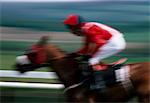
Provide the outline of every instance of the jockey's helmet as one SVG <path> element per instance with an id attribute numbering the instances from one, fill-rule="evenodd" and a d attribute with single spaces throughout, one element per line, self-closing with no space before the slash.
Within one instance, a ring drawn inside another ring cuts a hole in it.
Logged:
<path id="1" fill-rule="evenodd" d="M 65 19 L 63 23 L 66 25 L 74 26 L 80 24 L 81 23 L 80 16 L 75 14 L 72 14 L 70 15 Z"/>

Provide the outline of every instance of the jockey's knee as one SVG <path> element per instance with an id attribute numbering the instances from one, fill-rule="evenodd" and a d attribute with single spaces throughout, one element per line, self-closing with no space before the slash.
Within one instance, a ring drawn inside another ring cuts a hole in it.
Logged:
<path id="1" fill-rule="evenodd" d="M 100 63 L 99 62 L 99 58 L 95 57 L 96 58 L 90 58 L 89 61 L 89 65 L 92 65 Z"/>
<path id="2" fill-rule="evenodd" d="M 120 42 L 122 43 L 118 43 L 113 47 L 116 48 L 118 50 L 122 50 L 126 48 L 126 43 L 124 42 Z"/>

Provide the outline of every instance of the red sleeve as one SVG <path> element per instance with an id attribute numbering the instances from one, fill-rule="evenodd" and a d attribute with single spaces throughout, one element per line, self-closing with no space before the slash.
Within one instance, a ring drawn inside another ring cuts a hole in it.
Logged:
<path id="1" fill-rule="evenodd" d="M 95 54 L 93 53 L 97 52 L 98 49 L 105 44 L 106 44 L 106 43 L 111 37 L 112 36 L 108 31 L 104 30 L 100 27 L 96 25 L 88 25 L 86 26 L 85 26 L 82 28 L 85 36 L 86 38 L 85 42 L 86 40 L 86 42 L 83 48 L 78 51 L 78 53 L 85 54 Z M 92 49 L 93 52 L 87 53 L 90 51 L 89 44 L 92 43 L 96 44 L 94 52 Z"/>
<path id="2" fill-rule="evenodd" d="M 77 52 L 77 53 L 82 54 L 86 54 L 88 49 L 88 44 L 89 44 L 87 40 L 87 38 L 85 38 L 83 39 L 84 43 L 83 47 L 78 51 Z"/>
<path id="3" fill-rule="evenodd" d="M 95 35 L 91 37 L 91 42 L 94 43 L 99 47 L 103 46 L 103 45 L 108 41 L 102 38 L 101 37 L 100 35 Z"/>
<path id="4" fill-rule="evenodd" d="M 111 37 L 112 35 L 108 32 L 105 30 L 104 30 L 101 28 L 95 25 L 90 26 L 92 27 L 87 28 L 85 27 L 84 29 L 85 35 L 87 39 L 88 44 L 89 43 L 92 43 L 96 44 L 95 49 L 93 49 L 93 51 L 88 54 L 92 54 L 91 55 L 95 54 L 100 47 L 107 43 L 107 42 Z"/>
<path id="5" fill-rule="evenodd" d="M 104 40 L 99 40 L 99 37 L 95 36 L 93 36 L 90 41 L 90 43 L 88 38 L 87 38 L 83 41 L 85 42 L 84 45 L 77 53 L 82 54 L 91 54 L 91 55 L 95 53 L 99 48 L 100 47 L 104 44 L 105 44 L 106 41 Z M 91 53 L 89 53 L 89 48 L 90 50 L 89 45 L 91 43 L 95 43 L 96 45 L 95 50 Z M 98 40 L 97 41 L 97 39 L 98 39 Z"/>
<path id="6" fill-rule="evenodd" d="M 86 31 L 88 40 L 90 41 L 88 42 L 96 43 L 98 47 L 99 45 L 99 47 L 103 45 L 104 45 L 111 36 L 111 34 L 107 34 L 109 33 L 99 27 L 95 25 L 93 25 L 93 26 L 87 29 Z"/>

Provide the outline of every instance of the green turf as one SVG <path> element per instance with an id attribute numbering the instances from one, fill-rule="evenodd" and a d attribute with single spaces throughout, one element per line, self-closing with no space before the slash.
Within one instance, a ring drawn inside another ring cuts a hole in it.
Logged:
<path id="1" fill-rule="evenodd" d="M 53 79 L 49 78 L 45 79 L 37 78 L 24 78 L 18 77 L 20 78 L 10 77 L 1 77 L 0 80 L 2 82 L 26 82 L 39 83 L 62 83 L 57 79 Z M 19 73 L 19 72 L 18 71 L 18 73 Z"/>
<path id="2" fill-rule="evenodd" d="M 1 96 L 0 94 L 1 99 L 1 103 L 66 103 L 66 97 L 64 93 L 63 94 L 63 89 L 39 89 L 31 88 L 33 89 L 29 88 L 18 88 L 6 87 L 2 87 L 1 90 Z M 132 98 L 131 100 L 126 103 L 137 103 L 137 98 Z"/>
<path id="3" fill-rule="evenodd" d="M 63 90 L 62 89 L 56 90 L 58 89 L 39 89 L 31 88 L 33 89 L 29 88 L 14 88 L 6 87 L 2 87 L 1 90 L 1 102 L 4 103 L 52 103 L 65 102 L 65 97 L 63 93 Z"/>

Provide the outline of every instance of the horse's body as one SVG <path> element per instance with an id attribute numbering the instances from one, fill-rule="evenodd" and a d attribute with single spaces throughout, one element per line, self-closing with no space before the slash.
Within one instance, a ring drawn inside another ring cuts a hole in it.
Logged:
<path id="1" fill-rule="evenodd" d="M 104 90 L 103 92 L 89 91 L 87 87 L 83 85 L 78 86 L 74 88 L 67 90 L 66 93 L 69 102 L 84 102 L 88 103 L 103 102 L 122 102 L 126 101 L 130 98 L 134 96 L 137 96 L 139 101 L 142 102 L 147 103 L 149 102 L 150 90 L 149 85 L 150 87 L 149 78 L 149 74 L 150 72 L 148 67 L 150 66 L 148 62 L 142 62 L 144 63 L 128 64 L 127 64 L 129 68 L 130 78 L 131 83 L 129 87 L 125 88 L 121 85 L 119 84 L 113 85 Z M 48 58 L 47 62 L 50 63 L 50 67 L 54 69 L 59 78 L 65 86 L 67 88 L 74 85 L 79 83 L 79 76 L 80 72 L 78 68 L 78 64 L 79 65 L 74 58 L 69 58 L 65 52 L 63 52 L 57 47 L 51 44 L 46 44 L 45 46 Z"/>

